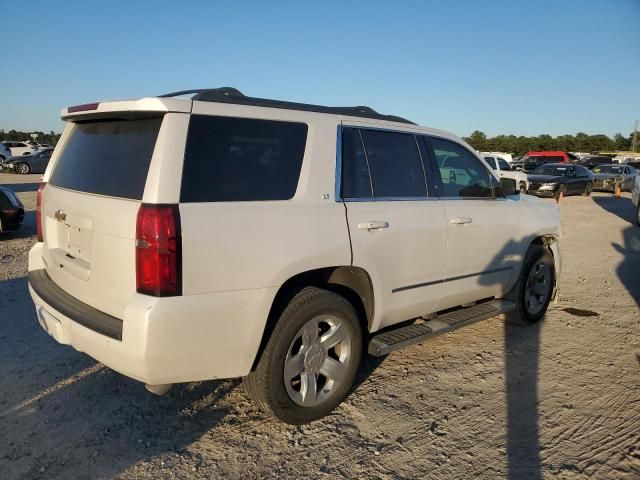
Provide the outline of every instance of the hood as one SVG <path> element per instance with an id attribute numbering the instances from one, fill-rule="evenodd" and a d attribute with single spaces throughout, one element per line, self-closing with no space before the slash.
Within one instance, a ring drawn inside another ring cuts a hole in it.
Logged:
<path id="1" fill-rule="evenodd" d="M 530 182 L 541 183 L 561 183 L 565 177 L 559 176 L 546 175 L 536 174 L 528 174 L 528 179 Z"/>

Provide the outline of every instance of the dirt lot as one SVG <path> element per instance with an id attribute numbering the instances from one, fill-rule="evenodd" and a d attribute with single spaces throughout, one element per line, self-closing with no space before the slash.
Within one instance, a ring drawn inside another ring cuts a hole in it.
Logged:
<path id="1" fill-rule="evenodd" d="M 39 176 L 0 175 L 0 184 L 13 183 L 28 211 L 24 229 L 0 239 L 0 478 L 246 478 L 269 477 L 296 478 L 511 478 L 565 478 L 640 479 L 640 228 L 632 224 L 633 210 L 628 194 L 621 200 L 606 194 L 566 198 L 562 207 L 565 235 L 563 244 L 564 264 L 559 301 L 551 308 L 543 323 L 532 327 L 512 327 L 497 317 L 393 354 L 381 362 L 370 358 L 363 363 L 356 390 L 331 417 L 302 428 L 285 426 L 266 417 L 249 402 L 238 380 L 216 381 L 177 386 L 164 398 L 153 397 L 139 384 L 112 371 L 71 348 L 58 345 L 38 326 L 26 286 L 27 251 L 35 239 L 35 192 Z"/>

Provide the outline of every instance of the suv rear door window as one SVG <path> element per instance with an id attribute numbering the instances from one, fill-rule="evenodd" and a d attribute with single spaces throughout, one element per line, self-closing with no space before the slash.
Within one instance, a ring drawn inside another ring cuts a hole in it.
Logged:
<path id="1" fill-rule="evenodd" d="M 375 197 L 400 198 L 423 197 L 427 196 L 426 183 L 423 165 L 414 135 L 404 133 L 363 129 L 361 132 L 371 176 L 373 193 Z"/>
<path id="2" fill-rule="evenodd" d="M 479 160 L 465 148 L 451 141 L 435 137 L 430 139 L 434 152 L 441 179 L 442 191 L 439 197 L 461 197 L 476 198 L 493 197 L 489 173 Z"/>
<path id="3" fill-rule="evenodd" d="M 184 161 L 181 194 L 181 202 L 263 201 L 268 200 L 286 200 L 293 197 L 297 188 L 307 137 L 307 124 L 242 118 L 197 115 L 191 115 Z"/>
<path id="4" fill-rule="evenodd" d="M 149 119 L 96 121 L 76 124 L 59 157 L 50 179 L 51 185 L 78 191 L 109 196 L 140 200 L 143 194 L 150 163 L 162 119 L 162 117 Z"/>
<path id="5" fill-rule="evenodd" d="M 342 197 L 347 199 L 360 198 L 358 199 L 370 198 L 373 196 L 370 173 L 359 129 L 349 128 L 344 128 L 342 132 Z"/>

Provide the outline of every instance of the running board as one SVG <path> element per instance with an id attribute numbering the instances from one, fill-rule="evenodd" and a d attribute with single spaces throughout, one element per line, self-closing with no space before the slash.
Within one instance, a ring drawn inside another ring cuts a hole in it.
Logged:
<path id="1" fill-rule="evenodd" d="M 476 322 L 488 319 L 515 309 L 517 303 L 506 300 L 496 300 L 452 311 L 438 315 L 423 323 L 416 323 L 383 332 L 374 336 L 369 343 L 368 354 L 378 357 L 386 355 L 391 352 L 408 346 L 423 342 L 433 337 L 449 332 Z"/>

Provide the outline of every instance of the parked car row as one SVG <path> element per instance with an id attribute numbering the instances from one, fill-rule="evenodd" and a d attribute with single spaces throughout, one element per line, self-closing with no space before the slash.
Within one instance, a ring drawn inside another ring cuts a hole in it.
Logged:
<path id="1" fill-rule="evenodd" d="M 54 149 L 51 147 L 40 149 L 28 154 L 9 157 L 4 160 L 0 160 L 0 172 L 9 172 L 22 174 L 37 173 L 44 173 L 48 164 Z"/>

